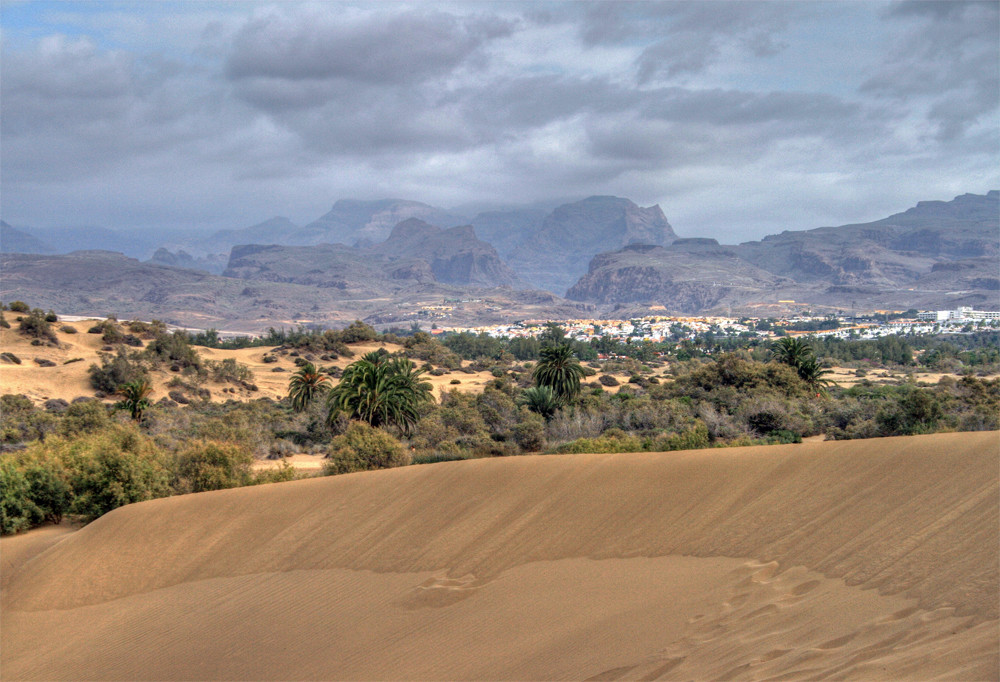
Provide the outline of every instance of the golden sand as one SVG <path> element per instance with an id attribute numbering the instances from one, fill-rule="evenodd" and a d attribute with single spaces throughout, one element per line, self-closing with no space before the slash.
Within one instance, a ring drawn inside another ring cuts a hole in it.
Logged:
<path id="1" fill-rule="evenodd" d="M 998 672 L 998 533 L 1000 434 L 976 433 L 665 453 L 539 456 L 453 462 L 169 498 L 121 508 L 87 526 L 5 561 L 0 678 L 14 679 L 754 679 L 996 679 Z M 27 537 L 0 540 L 5 557 L 10 545 Z"/>

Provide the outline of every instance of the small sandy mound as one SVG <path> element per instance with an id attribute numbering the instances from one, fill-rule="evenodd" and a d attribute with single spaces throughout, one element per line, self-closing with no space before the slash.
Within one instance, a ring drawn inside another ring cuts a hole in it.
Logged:
<path id="1" fill-rule="evenodd" d="M 488 459 L 421 466 L 164 499 L 119 509 L 18 564 L 3 593 L 2 679 L 863 679 L 996 678 L 998 666 L 998 458 L 1000 434 L 976 433 L 687 452 Z"/>

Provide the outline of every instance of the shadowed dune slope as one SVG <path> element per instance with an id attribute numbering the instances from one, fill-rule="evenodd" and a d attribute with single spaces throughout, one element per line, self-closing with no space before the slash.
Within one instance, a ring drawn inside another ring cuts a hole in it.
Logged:
<path id="1" fill-rule="evenodd" d="M 163 499 L 119 509 L 52 545 L 5 577 L 2 677 L 15 678 L 298 679 L 365 678 L 670 679 L 675 678 L 790 679 L 821 676 L 871 678 L 996 677 L 998 661 L 998 532 L 1000 437 L 995 432 L 665 453 L 523 457 L 430 465 Z"/>

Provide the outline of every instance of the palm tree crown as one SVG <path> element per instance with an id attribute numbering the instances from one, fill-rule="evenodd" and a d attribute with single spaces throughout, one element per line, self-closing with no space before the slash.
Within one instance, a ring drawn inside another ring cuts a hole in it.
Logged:
<path id="1" fill-rule="evenodd" d="M 800 339 L 792 337 L 784 337 L 772 343 L 770 350 L 773 358 L 777 361 L 797 368 L 802 361 L 809 357 L 813 357 L 813 348 Z"/>
<path id="2" fill-rule="evenodd" d="M 424 370 L 418 370 L 409 359 L 400 357 L 392 358 L 385 354 L 372 352 L 346 367 L 339 383 L 328 394 L 328 419 L 332 421 L 341 412 L 347 413 L 350 418 L 363 420 L 376 427 L 384 425 L 396 426 L 408 434 L 420 417 L 419 410 L 423 404 L 432 400 L 431 383 L 419 380 Z"/>
<path id="3" fill-rule="evenodd" d="M 559 400 L 553 390 L 547 386 L 529 387 L 523 391 L 518 401 L 518 404 L 527 406 L 529 410 L 543 416 L 547 422 L 554 416 L 560 405 Z"/>
<path id="4" fill-rule="evenodd" d="M 814 388 L 821 388 L 832 383 L 823 376 L 832 372 L 831 370 L 822 368 L 817 361 L 812 347 L 799 338 L 785 337 L 774 342 L 771 347 L 772 358 L 794 368 L 801 379 Z"/>
<path id="5" fill-rule="evenodd" d="M 114 405 L 115 409 L 129 410 L 132 420 L 141 421 L 144 413 L 150 406 L 149 396 L 154 392 L 148 379 L 139 379 L 122 384 L 115 392 L 123 399 Z"/>
<path id="6" fill-rule="evenodd" d="M 540 359 L 533 372 L 535 383 L 540 387 L 545 386 L 551 388 L 559 400 L 564 403 L 580 392 L 580 383 L 584 372 L 573 352 L 572 346 L 568 344 L 543 347 L 540 351 Z"/>
<path id="7" fill-rule="evenodd" d="M 305 410 L 317 394 L 326 389 L 331 381 L 329 377 L 321 372 L 311 363 L 305 363 L 292 377 L 289 382 L 289 396 L 293 408 L 297 413 Z"/>

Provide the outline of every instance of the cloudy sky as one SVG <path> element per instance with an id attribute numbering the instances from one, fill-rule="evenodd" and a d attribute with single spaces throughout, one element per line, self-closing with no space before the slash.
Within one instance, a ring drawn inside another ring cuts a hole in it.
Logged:
<path id="1" fill-rule="evenodd" d="M 0 35 L 0 195 L 3 219 L 20 226 L 96 225 L 131 230 L 240 228 L 282 214 L 303 225 L 326 212 L 336 198 L 411 198 L 447 208 L 473 203 L 516 204 L 601 194 L 627 196 L 643 206 L 658 202 L 679 234 L 739 241 L 778 231 L 877 219 L 925 200 L 1000 188 L 1000 21 L 997 2 L 596 2 L 592 3 L 214 2 L 3 2 Z"/>

